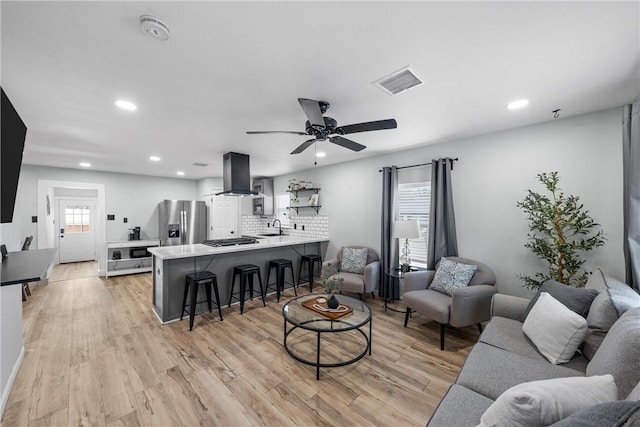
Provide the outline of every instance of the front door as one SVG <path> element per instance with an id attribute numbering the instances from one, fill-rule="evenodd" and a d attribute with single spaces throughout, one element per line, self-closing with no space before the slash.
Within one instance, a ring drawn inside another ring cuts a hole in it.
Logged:
<path id="1" fill-rule="evenodd" d="M 215 239 L 235 237 L 237 233 L 237 223 L 238 201 L 238 197 L 221 196 L 211 197 L 210 223 L 209 239 Z"/>
<path id="2" fill-rule="evenodd" d="M 80 200 L 60 199 L 58 202 L 58 229 L 59 257 L 60 263 L 64 263 L 95 260 L 96 258 L 95 248 L 96 234 L 97 227 L 95 223 L 95 200 Z"/>

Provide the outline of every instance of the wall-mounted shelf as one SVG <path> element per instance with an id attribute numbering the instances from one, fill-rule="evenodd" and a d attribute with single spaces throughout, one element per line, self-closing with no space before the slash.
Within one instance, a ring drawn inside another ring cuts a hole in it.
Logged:
<path id="1" fill-rule="evenodd" d="M 291 190 L 286 190 L 289 192 L 294 194 L 297 199 L 299 191 L 300 192 L 312 192 L 316 194 L 318 194 L 321 189 L 322 188 L 303 188 L 305 189 Z"/>
<path id="2" fill-rule="evenodd" d="M 317 215 L 319 213 L 319 209 L 322 205 L 289 205 L 288 209 L 296 211 L 296 214 L 299 214 L 299 209 L 306 209 L 310 208 L 315 210 Z M 286 190 L 290 193 L 294 195 L 297 200 L 298 197 L 298 193 L 302 193 L 306 192 L 318 195 L 321 188 L 302 188 L 304 189 L 292 190 Z M 317 195 L 316 200 L 317 202 Z"/>
<path id="3" fill-rule="evenodd" d="M 311 208 L 315 209 L 316 213 L 319 213 L 319 208 L 321 207 L 320 205 L 314 206 L 309 206 L 302 205 L 298 206 L 290 206 L 287 208 L 292 210 L 295 209 L 297 215 L 298 213 L 299 215 L 299 209 L 310 208 Z"/>

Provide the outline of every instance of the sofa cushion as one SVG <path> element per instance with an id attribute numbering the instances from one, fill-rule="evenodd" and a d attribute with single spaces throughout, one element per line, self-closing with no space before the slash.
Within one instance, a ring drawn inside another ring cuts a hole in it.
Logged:
<path id="1" fill-rule="evenodd" d="M 640 402 L 626 401 L 614 401 L 611 402 L 599 404 L 575 413 L 553 424 L 552 427 L 574 427 L 578 426 L 583 427 L 622 426 L 634 426 L 632 419 L 638 420 L 640 417 Z"/>
<path id="2" fill-rule="evenodd" d="M 595 331 L 607 332 L 610 328 L 617 320 L 619 316 L 608 291 L 606 290 L 600 292 L 594 299 L 591 305 L 586 319 L 588 323 L 590 330 Z"/>
<path id="3" fill-rule="evenodd" d="M 534 426 L 549 425 L 579 411 L 601 403 L 614 401 L 617 396 L 617 389 L 613 378 L 610 374 L 601 376 L 562 378 L 534 381 L 520 384 L 505 391 L 485 412 L 482 416 L 480 426 L 486 427 L 501 426 L 508 420 L 508 426 Z"/>
<path id="4" fill-rule="evenodd" d="M 610 329 L 594 356 L 587 366 L 586 375 L 600 375 L 608 373 L 613 375 L 617 384 L 620 398 L 625 398 L 640 380 L 640 334 L 640 307 L 625 312 L 620 318 Z"/>
<path id="5" fill-rule="evenodd" d="M 536 347 L 551 363 L 558 364 L 565 363 L 571 360 L 586 334 L 587 330 L 587 322 L 585 318 L 574 312 L 547 293 L 542 291 L 537 302 L 531 310 L 522 327 L 523 331 Z"/>
<path id="6" fill-rule="evenodd" d="M 586 317 L 593 299 L 598 295 L 599 291 L 594 289 L 576 288 L 571 286 L 565 285 L 553 280 L 546 280 L 538 289 L 538 291 L 529 303 L 521 321 L 524 321 L 535 304 L 541 292 L 546 292 L 573 311 L 581 316 Z"/>
<path id="7" fill-rule="evenodd" d="M 476 343 L 465 361 L 456 383 L 494 400 L 509 388 L 524 382 L 562 377 L 584 376 L 583 372 L 567 368 L 561 365 L 554 365 L 546 361 L 535 360 L 482 343 Z"/>
<path id="8" fill-rule="evenodd" d="M 403 294 L 403 301 L 406 306 L 421 313 L 424 313 L 429 319 L 434 320 L 440 323 L 445 324 L 449 324 L 451 302 L 452 298 L 442 293 L 426 289 L 428 290 L 420 290 L 410 291 Z"/>
<path id="9" fill-rule="evenodd" d="M 477 426 L 482 415 L 494 401 L 473 391 L 453 383 L 431 417 L 427 425 L 428 427 Z M 460 411 L 461 405 L 464 405 L 464 410 Z"/>
<path id="10" fill-rule="evenodd" d="M 626 398 L 626 400 L 640 401 L 640 381 L 631 391 Z"/>
<path id="11" fill-rule="evenodd" d="M 363 274 L 367 259 L 368 252 L 368 248 L 356 248 L 347 247 L 343 248 L 341 264 L 341 271 L 351 273 L 359 274 Z"/>
<path id="12" fill-rule="evenodd" d="M 436 291 L 452 297 L 454 289 L 468 286 L 471 280 L 478 268 L 476 265 L 469 265 L 456 262 L 443 257 L 440 261 L 433 279 L 429 287 L 430 290 Z"/>
<path id="13" fill-rule="evenodd" d="M 508 318 L 497 316 L 493 316 L 489 324 L 484 329 L 478 341 L 540 362 L 548 363 L 548 360 L 540 353 L 532 342 L 525 335 L 522 330 L 522 322 Z M 562 366 L 585 372 L 588 361 L 582 354 L 576 352 L 571 360 Z"/>
<path id="14" fill-rule="evenodd" d="M 619 316 L 621 316 L 629 310 L 640 306 L 640 295 L 633 289 L 630 286 L 605 272 L 602 272 L 606 282 L 611 301 Z"/>

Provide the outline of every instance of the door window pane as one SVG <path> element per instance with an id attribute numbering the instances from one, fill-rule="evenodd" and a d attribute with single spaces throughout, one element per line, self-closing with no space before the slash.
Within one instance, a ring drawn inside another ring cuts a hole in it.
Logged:
<path id="1" fill-rule="evenodd" d="M 67 205 L 65 208 L 65 233 L 87 233 L 91 231 L 90 217 L 89 212 L 89 207 L 84 205 Z"/>

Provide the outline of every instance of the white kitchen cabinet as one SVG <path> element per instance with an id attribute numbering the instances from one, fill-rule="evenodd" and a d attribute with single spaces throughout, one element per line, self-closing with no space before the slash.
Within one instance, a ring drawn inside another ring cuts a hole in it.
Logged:
<path id="1" fill-rule="evenodd" d="M 152 271 L 152 255 L 146 251 L 147 248 L 160 246 L 160 241 L 152 239 L 150 240 L 114 241 L 110 241 L 106 243 L 106 256 L 107 262 L 106 277 L 129 274 L 148 272 Z"/>

